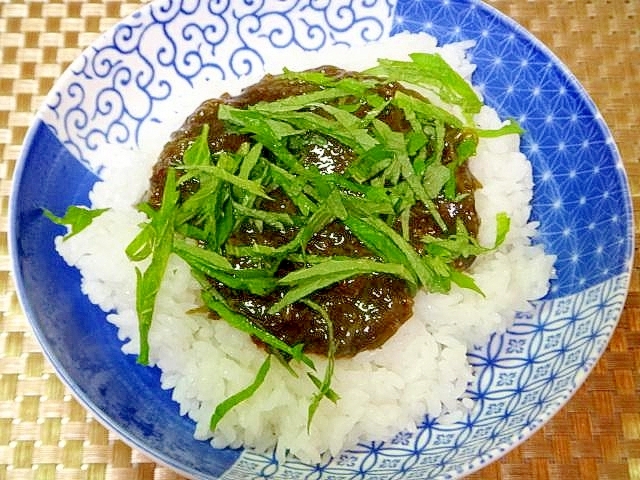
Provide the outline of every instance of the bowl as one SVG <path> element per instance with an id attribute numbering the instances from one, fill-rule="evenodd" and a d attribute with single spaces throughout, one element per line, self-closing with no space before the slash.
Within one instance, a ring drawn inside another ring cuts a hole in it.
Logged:
<path id="1" fill-rule="evenodd" d="M 591 99 L 567 68 L 543 45 L 520 26 L 491 7 L 477 1 L 374 1 L 345 5 L 335 2 L 220 2 L 160 0 L 146 5 L 102 36 L 75 61 L 53 87 L 30 128 L 15 172 L 10 218 L 10 249 L 20 301 L 44 352 L 63 381 L 87 409 L 128 444 L 183 475 L 195 478 L 318 478 L 403 479 L 458 478 L 498 458 L 527 439 L 557 412 L 581 385 L 604 350 L 621 314 L 629 283 L 633 245 L 632 207 L 626 175 L 610 132 Z M 160 389 L 159 369 L 140 366 L 132 355 L 123 355 L 115 327 L 105 320 L 105 314 L 82 294 L 80 273 L 66 265 L 54 249 L 54 239 L 62 230 L 42 216 L 43 207 L 59 213 L 71 204 L 85 204 L 104 167 L 99 150 L 109 143 L 132 149 L 167 121 L 166 99 L 181 92 L 258 75 L 271 59 L 310 54 L 336 44 L 360 45 L 403 32 L 427 32 L 443 43 L 472 40 L 470 54 L 477 67 L 473 79 L 487 102 L 504 118 L 515 118 L 524 129 L 521 148 L 532 163 L 535 185 L 531 212 L 546 250 L 557 256 L 556 273 L 547 296 L 536 302 L 533 313 L 517 315 L 511 328 L 468 353 L 477 378 L 467 391 L 478 403 L 465 419 L 447 425 L 426 417 L 416 433 L 399 432 L 390 442 L 372 438 L 316 466 L 293 460 L 285 463 L 244 449 L 217 449 L 193 438 L 193 421 L 181 416 L 170 391 Z"/>

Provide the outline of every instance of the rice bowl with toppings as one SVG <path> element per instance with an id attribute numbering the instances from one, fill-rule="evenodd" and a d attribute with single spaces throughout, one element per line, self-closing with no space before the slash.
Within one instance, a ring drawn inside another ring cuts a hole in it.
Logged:
<path id="1" fill-rule="evenodd" d="M 459 421 L 474 408 L 474 400 L 466 392 L 475 375 L 466 355 L 476 345 L 483 345 L 492 334 L 506 331 L 517 315 L 531 311 L 531 301 L 543 297 L 548 290 L 555 258 L 536 242 L 537 224 L 530 222 L 533 179 L 531 164 L 520 151 L 519 134 L 510 133 L 480 138 L 475 153 L 467 165 L 481 186 L 474 192 L 479 221 L 478 242 L 489 249 L 497 236 L 496 216 L 503 212 L 511 221 L 505 240 L 495 249 L 475 259 L 468 272 L 482 293 L 454 285 L 445 294 L 418 290 L 412 315 L 382 347 L 361 352 L 350 358 L 336 358 L 330 388 L 340 396 L 336 402 L 320 401 L 309 423 L 309 403 L 317 389 L 307 378 L 306 366 L 292 361 L 289 365 L 297 375 L 278 362 L 273 361 L 259 389 L 226 413 L 213 433 L 209 428 L 212 414 L 223 401 L 251 384 L 265 362 L 266 352 L 255 345 L 250 336 L 221 321 L 212 321 L 207 311 L 202 311 L 201 284 L 193 277 L 190 266 L 175 254 L 170 257 L 155 304 L 155 312 L 148 335 L 149 364 L 160 367 L 162 388 L 172 390 L 172 398 L 180 404 L 180 413 L 195 421 L 195 438 L 210 441 L 215 448 L 244 447 L 284 460 L 289 456 L 314 464 L 368 439 L 389 440 L 400 430 L 414 433 L 426 415 L 443 423 Z M 107 320 L 117 326 L 124 354 L 139 355 L 141 342 L 136 304 L 136 270 L 125 251 L 148 217 L 136 208 L 147 192 L 152 169 L 160 153 L 157 138 L 140 142 L 140 150 L 103 149 L 104 158 L 110 158 L 89 196 L 92 209 L 107 209 L 80 233 L 56 239 L 56 248 L 67 263 L 82 272 L 82 291 L 107 314 Z M 461 43 L 437 47 L 435 39 L 422 35 L 398 35 L 368 48 L 359 48 L 357 57 L 343 48 L 324 49 L 321 54 L 305 56 L 304 62 L 266 65 L 267 72 L 279 73 L 282 69 L 301 70 L 327 64 L 358 71 L 373 67 L 379 58 L 404 60 L 419 47 L 423 53 L 437 53 L 469 83 L 474 67 L 465 54 L 470 44 Z M 192 106 L 225 91 L 238 91 L 257 80 L 249 77 L 241 83 L 220 86 L 221 92 L 207 91 L 188 101 L 179 97 L 169 109 L 181 120 L 191 113 Z M 478 129 L 495 132 L 509 124 L 486 105 L 472 119 Z M 316 372 L 326 372 L 328 358 L 313 356 Z M 456 106 L 439 103 L 454 115 L 461 115 Z"/>

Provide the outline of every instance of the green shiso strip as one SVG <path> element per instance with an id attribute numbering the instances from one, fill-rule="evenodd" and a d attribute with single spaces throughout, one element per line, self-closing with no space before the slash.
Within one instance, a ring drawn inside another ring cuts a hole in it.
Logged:
<path id="1" fill-rule="evenodd" d="M 218 424 L 228 412 L 240 403 L 252 397 L 263 383 L 270 369 L 271 361 L 271 356 L 268 355 L 258 370 L 253 382 L 245 388 L 227 398 L 217 405 L 210 419 L 210 430 L 214 432 Z"/>
<path id="2" fill-rule="evenodd" d="M 56 224 L 69 227 L 69 231 L 64 237 L 65 240 L 76 235 L 89 226 L 93 221 L 96 218 L 109 209 L 92 209 L 82 206 L 71 205 L 73 206 L 68 207 L 65 213 L 62 217 L 59 217 L 49 210 L 45 208 L 42 209 L 46 218 Z"/>
<path id="3" fill-rule="evenodd" d="M 152 322 L 156 299 L 165 273 L 169 258 L 173 250 L 174 232 L 174 221 L 178 205 L 179 191 L 176 187 L 176 176 L 174 170 L 168 169 L 161 204 L 158 210 L 147 211 L 151 216 L 149 222 L 143 227 L 127 249 L 127 254 L 132 258 L 138 258 L 150 256 L 151 260 L 144 272 L 137 267 L 136 307 L 138 318 L 140 341 L 140 352 L 138 356 L 138 362 L 144 365 L 149 364 L 149 350 L 148 335 Z M 148 255 L 140 255 L 141 251 Z"/>
<path id="4" fill-rule="evenodd" d="M 476 152 L 477 138 L 521 133 L 520 127 L 513 121 L 496 130 L 474 130 L 471 117 L 479 111 L 482 103 L 470 86 L 437 54 L 414 53 L 408 61 L 381 60 L 362 77 L 337 78 L 319 71 L 295 72 L 284 70 L 283 77 L 316 85 L 317 90 L 270 102 L 260 102 L 242 109 L 222 104 L 217 115 L 228 130 L 247 135 L 251 140 L 234 152 L 211 153 L 208 143 L 208 124 L 185 152 L 182 165 L 168 169 L 161 206 L 156 210 L 145 202 L 138 207 L 149 218 L 125 250 L 132 262 L 146 261 L 146 268 L 137 267 L 136 304 L 140 335 L 139 363 L 149 364 L 149 334 L 157 298 L 171 254 L 182 257 L 202 286 L 202 302 L 228 324 L 259 339 L 267 346 L 268 354 L 252 383 L 217 406 L 210 420 L 212 431 L 229 410 L 253 395 L 266 379 L 272 354 L 282 361 L 302 362 L 317 391 L 309 403 L 308 426 L 323 397 L 335 402 L 339 396 L 330 388 L 336 348 L 331 319 L 312 299 L 314 292 L 356 275 L 387 274 L 406 280 L 412 287 L 445 293 L 453 284 L 480 291 L 471 277 L 452 268 L 456 258 L 480 255 L 486 252 L 459 222 L 455 232 L 450 232 L 435 207 L 435 198 L 441 194 L 456 199 L 454 170 Z M 229 304 L 214 287 L 213 282 L 261 296 L 282 288 L 283 296 L 270 309 L 272 313 L 298 301 L 315 310 L 326 322 L 329 333 L 328 363 L 322 378 L 315 374 L 315 364 L 303 353 L 305 345 L 289 345 L 256 325 Z M 333 221 L 342 221 L 357 238 L 373 252 L 374 258 L 349 258 L 306 254 L 306 245 L 313 235 Z M 356 156 L 343 174 L 327 174 L 301 163 L 299 149 L 309 138 L 316 142 L 338 142 L 351 149 Z M 256 228 L 297 229 L 294 238 L 283 246 L 239 245 L 227 242 L 235 230 L 247 221 Z M 409 242 L 409 210 L 418 200 L 426 206 L 445 234 L 442 238 L 424 237 L 424 254 L 420 254 Z M 397 90 L 393 98 L 382 98 L 375 87 L 382 79 L 425 88 L 462 112 L 463 120 L 426 100 Z M 70 227 L 69 237 L 85 228 L 104 211 L 72 206 L 62 218 L 45 209 L 44 214 L 53 221 Z M 468 130 L 473 133 L 457 147 L 455 162 L 442 163 L 446 128 L 450 127 Z M 295 214 L 266 211 L 259 204 L 279 188 L 297 209 Z M 401 110 L 410 127 L 407 133 L 396 132 L 376 117 L 389 105 Z M 510 224 L 504 215 L 499 215 L 496 247 L 503 241 Z M 286 259 L 301 266 L 282 278 L 276 277 L 279 265 Z M 182 200 L 180 187 L 190 180 L 198 183 L 198 190 Z M 230 256 L 247 257 L 252 268 L 239 268 L 230 261 Z M 370 111 L 361 118 L 354 114 L 365 103 Z M 400 233 L 391 227 L 398 222 L 402 227 Z"/>
<path id="5" fill-rule="evenodd" d="M 334 330 L 332 321 L 326 310 L 316 303 L 308 299 L 304 299 L 304 303 L 311 308 L 320 314 L 327 326 L 328 345 L 327 358 L 327 363 L 324 375 L 322 380 L 311 372 L 308 372 L 308 376 L 319 391 L 313 396 L 308 408 L 307 431 L 309 431 L 312 420 L 319 405 L 324 397 L 335 403 L 339 400 L 339 395 L 331 388 L 331 384 L 335 363 L 335 359 L 336 345 L 334 339 Z"/>
<path id="6" fill-rule="evenodd" d="M 403 61 L 383 59 L 378 61 L 379 65 L 370 69 L 364 73 L 386 77 L 393 81 L 399 81 L 419 86 L 430 90 L 438 96 L 441 100 L 447 104 L 459 106 L 469 119 L 481 109 L 482 103 L 469 84 L 454 70 L 450 67 L 442 57 L 437 54 L 423 53 L 412 53 L 409 61 Z"/>

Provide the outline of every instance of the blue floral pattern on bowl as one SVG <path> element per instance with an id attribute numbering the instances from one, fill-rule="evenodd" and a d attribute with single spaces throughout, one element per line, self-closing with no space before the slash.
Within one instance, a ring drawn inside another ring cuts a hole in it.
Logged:
<path id="1" fill-rule="evenodd" d="M 73 63 L 48 97 L 30 134 L 16 176 L 16 187 L 12 203 L 12 248 L 19 293 L 43 348 L 71 389 L 101 420 L 137 448 L 188 476 L 245 480 L 251 478 L 352 479 L 397 479 L 456 478 L 496 459 L 529 436 L 549 419 L 578 388 L 605 348 L 620 315 L 627 292 L 633 247 L 631 205 L 626 177 L 614 143 L 594 104 L 573 76 L 549 50 L 511 20 L 485 4 L 475 0 L 249 1 L 160 0 L 149 4 L 105 34 Z M 281 465 L 274 458 L 240 450 L 216 450 L 192 439 L 191 421 L 170 417 L 178 414 L 167 393 L 159 391 L 158 372 L 135 365 L 127 358 L 112 360 L 119 347 L 115 333 L 109 326 L 97 326 L 105 315 L 90 306 L 80 293 L 79 278 L 56 259 L 52 239 L 56 232 L 36 217 L 39 205 L 65 206 L 83 200 L 103 169 L 96 149 L 109 142 L 135 148 L 142 139 L 164 128 L 172 113 L 163 110 L 163 102 L 174 94 L 262 72 L 266 58 L 302 54 L 337 44 L 359 45 L 405 31 L 431 33 L 442 43 L 475 40 L 470 52 L 478 68 L 473 77 L 488 103 L 504 117 L 515 118 L 524 128 L 522 148 L 533 163 L 535 186 L 532 216 L 540 223 L 540 241 L 557 257 L 557 276 L 547 297 L 536 303 L 534 313 L 518 315 L 512 328 L 468 353 L 478 375 L 468 392 L 478 405 L 464 420 L 447 425 L 426 417 L 417 432 L 399 431 L 391 441 L 369 440 L 323 464 L 309 465 L 294 461 Z M 132 375 L 130 388 L 120 385 L 118 375 Z M 76 331 L 83 331 L 82 348 L 74 349 Z M 129 404 L 113 399 L 123 395 L 133 396 Z M 106 346 L 89 346 L 98 335 Z M 43 298 L 61 298 L 69 307 Z"/>

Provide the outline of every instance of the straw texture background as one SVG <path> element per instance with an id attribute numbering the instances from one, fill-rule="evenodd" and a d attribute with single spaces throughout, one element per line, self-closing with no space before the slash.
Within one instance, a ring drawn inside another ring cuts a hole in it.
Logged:
<path id="1" fill-rule="evenodd" d="M 141 4 L 130 0 L 0 0 L 0 480 L 45 479 L 68 480 L 178 480 L 179 476 L 125 445 L 90 416 L 73 398 L 44 357 L 17 302 L 7 251 L 8 198 L 11 193 L 11 179 L 24 137 L 35 110 L 66 66 L 101 33 Z M 631 289 L 622 319 L 607 350 L 591 376 L 568 404 L 542 429 L 515 451 L 468 478 L 475 479 L 608 479 L 613 480 L 640 479 L 640 255 L 637 249 Z M 640 244 L 640 141 L 640 3 L 635 0 L 500 0 L 490 2 L 540 38 L 564 61 L 595 100 L 612 131 L 621 152 L 631 184 L 636 221 L 635 242 Z"/>

